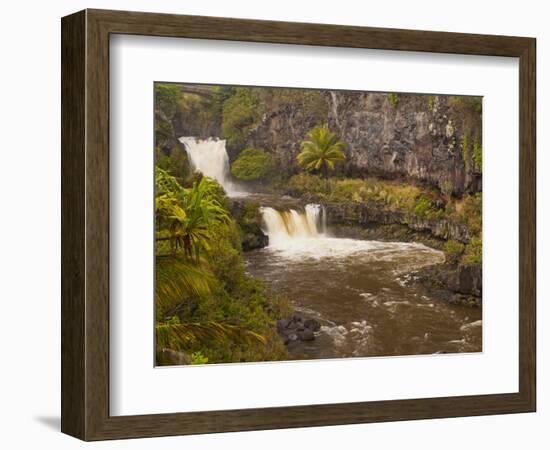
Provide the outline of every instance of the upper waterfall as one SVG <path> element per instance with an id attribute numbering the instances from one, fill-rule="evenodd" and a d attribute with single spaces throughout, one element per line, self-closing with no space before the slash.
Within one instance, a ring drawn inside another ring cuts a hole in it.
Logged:
<path id="1" fill-rule="evenodd" d="M 230 168 L 228 155 L 226 149 L 226 141 L 213 138 L 209 138 L 204 140 L 193 137 L 182 137 L 178 140 L 183 144 L 188 155 L 193 169 L 202 173 L 206 176 L 216 179 L 222 186 L 229 196 L 237 195 L 242 193 L 238 186 L 230 180 Z"/>

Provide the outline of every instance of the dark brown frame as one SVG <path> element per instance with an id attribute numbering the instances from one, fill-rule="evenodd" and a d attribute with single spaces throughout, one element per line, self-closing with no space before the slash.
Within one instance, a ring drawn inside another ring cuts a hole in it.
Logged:
<path id="1" fill-rule="evenodd" d="M 535 411 L 536 405 L 536 196 L 536 137 L 535 112 L 536 39 L 532 38 L 281 22 L 99 10 L 86 10 L 62 18 L 62 414 L 61 427 L 63 432 L 85 440 L 113 439 L 344 424 L 526 412 Z M 109 415 L 109 70 L 109 34 L 126 34 L 359 48 L 518 57 L 520 64 L 520 99 L 518 112 L 520 117 L 519 258 L 519 393 L 283 407 L 239 410 L 113 417 Z"/>

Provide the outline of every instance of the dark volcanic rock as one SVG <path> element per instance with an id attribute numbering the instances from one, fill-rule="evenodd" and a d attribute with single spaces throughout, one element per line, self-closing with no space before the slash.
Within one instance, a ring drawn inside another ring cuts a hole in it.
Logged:
<path id="1" fill-rule="evenodd" d="M 481 305 L 482 285 L 482 268 L 480 264 L 462 265 L 443 264 L 445 265 L 436 265 L 423 268 L 416 274 L 418 281 L 441 291 L 443 297 L 446 297 L 450 304 L 459 304 L 477 306 Z"/>
<path id="2" fill-rule="evenodd" d="M 243 200 L 232 200 L 230 203 L 230 210 L 232 215 L 238 223 L 241 237 L 241 241 L 243 250 L 246 251 L 262 248 L 268 245 L 269 239 L 262 229 L 262 220 L 258 204 L 254 202 Z"/>
<path id="3" fill-rule="evenodd" d="M 398 224 L 405 225 L 412 230 L 422 232 L 428 232 L 433 236 L 444 240 L 453 239 L 465 243 L 469 242 L 471 237 L 468 229 L 464 226 L 451 221 L 445 218 L 433 219 L 421 218 L 401 212 L 382 209 L 374 203 L 350 203 L 326 203 L 324 206 L 330 224 L 360 225 L 367 226 L 371 223 L 386 225 Z"/>
<path id="4" fill-rule="evenodd" d="M 315 332 L 320 330 L 321 324 L 315 319 L 308 319 L 304 321 L 304 323 L 305 327 Z"/>
<path id="5" fill-rule="evenodd" d="M 311 330 L 307 328 L 303 330 L 298 332 L 298 338 L 302 341 L 311 341 L 315 339 L 315 336 L 312 330 Z"/>
<path id="6" fill-rule="evenodd" d="M 286 319 L 282 318 L 284 319 L 279 319 L 277 322 L 277 328 L 280 332 L 281 331 L 287 328 L 287 327 L 290 323 L 290 319 Z"/>
<path id="7" fill-rule="evenodd" d="M 282 338 L 284 343 L 288 344 L 293 341 L 310 341 L 315 339 L 315 334 L 314 332 L 319 330 L 321 325 L 316 319 L 305 319 L 301 316 L 296 314 L 289 319 L 285 318 L 277 320 L 277 329 Z"/>

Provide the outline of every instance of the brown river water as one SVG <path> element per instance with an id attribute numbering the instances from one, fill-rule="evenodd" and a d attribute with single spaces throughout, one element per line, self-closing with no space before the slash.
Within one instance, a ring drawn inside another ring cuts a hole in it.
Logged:
<path id="1" fill-rule="evenodd" d="M 313 341 L 292 341 L 287 346 L 293 359 L 306 359 L 472 352 L 481 352 L 482 334 L 480 309 L 451 305 L 435 296 L 422 285 L 414 282 L 414 272 L 423 266 L 444 262 L 444 253 L 416 243 L 380 242 L 331 237 L 324 224 L 322 208 L 317 205 L 307 205 L 305 211 L 262 208 L 266 232 L 271 240 L 268 247 L 246 253 L 247 271 L 252 275 L 263 279 L 269 287 L 288 296 L 298 313 L 305 318 L 315 318 L 322 324 Z"/>

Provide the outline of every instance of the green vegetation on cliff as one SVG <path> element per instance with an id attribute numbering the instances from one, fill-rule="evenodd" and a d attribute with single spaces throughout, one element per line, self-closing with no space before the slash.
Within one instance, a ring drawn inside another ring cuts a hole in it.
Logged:
<path id="1" fill-rule="evenodd" d="M 250 131 L 256 124 L 259 119 L 259 99 L 256 91 L 249 88 L 237 87 L 233 95 L 226 100 L 223 105 L 223 123 L 222 121 L 223 134 L 229 145 L 239 146 L 243 144 Z"/>
<path id="2" fill-rule="evenodd" d="M 288 188 L 291 194 L 298 196 L 314 196 L 321 200 L 332 202 L 344 202 L 365 203 L 374 202 L 382 207 L 392 211 L 399 211 L 413 214 L 422 218 L 439 218 L 445 213 L 443 206 L 443 199 L 437 191 L 402 183 L 379 180 L 375 178 L 362 179 L 340 178 L 333 177 L 326 179 L 310 174 L 298 174 L 289 179 Z"/>
<path id="3" fill-rule="evenodd" d="M 238 157 L 231 166 L 231 172 L 237 179 L 245 181 L 250 181 L 265 180 L 271 177 L 275 169 L 275 162 L 273 156 L 262 149 L 246 149 L 241 151 Z"/>
<path id="4" fill-rule="evenodd" d="M 397 105 L 399 101 L 399 95 L 396 93 L 388 93 L 387 96 L 388 100 L 392 106 L 393 107 L 395 108 Z"/>

